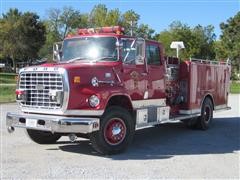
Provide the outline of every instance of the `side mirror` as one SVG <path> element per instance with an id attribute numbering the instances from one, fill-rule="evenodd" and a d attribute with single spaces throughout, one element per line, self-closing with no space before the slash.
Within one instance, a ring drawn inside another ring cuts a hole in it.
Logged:
<path id="1" fill-rule="evenodd" d="M 135 61 L 136 66 L 137 65 L 141 65 L 144 64 L 144 57 L 140 55 L 137 55 Z"/>
<path id="2" fill-rule="evenodd" d="M 123 42 L 121 41 L 117 41 L 116 43 L 116 47 L 122 48 L 123 46 Z"/>
<path id="3" fill-rule="evenodd" d="M 140 65 L 144 64 L 145 50 L 145 43 L 144 39 L 139 38 L 136 42 L 136 54 L 135 63 L 136 65 Z"/>
<path id="4" fill-rule="evenodd" d="M 53 61 L 55 61 L 56 62 L 61 60 L 62 52 L 62 42 L 56 42 L 55 44 L 54 42 L 53 49 Z"/>

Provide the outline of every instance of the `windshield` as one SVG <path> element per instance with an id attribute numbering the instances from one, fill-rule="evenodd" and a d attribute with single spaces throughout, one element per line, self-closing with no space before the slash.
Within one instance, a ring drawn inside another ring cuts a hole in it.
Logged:
<path id="1" fill-rule="evenodd" d="M 97 60 L 110 61 L 117 61 L 118 59 L 118 51 L 116 47 L 116 43 L 117 39 L 114 37 L 82 37 L 80 38 L 68 39 L 63 42 L 62 54 L 61 61 L 67 61 L 84 60 L 93 61 Z"/>

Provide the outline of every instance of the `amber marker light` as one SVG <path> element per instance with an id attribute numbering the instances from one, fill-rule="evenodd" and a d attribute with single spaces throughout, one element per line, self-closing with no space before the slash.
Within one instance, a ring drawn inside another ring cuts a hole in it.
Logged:
<path id="1" fill-rule="evenodd" d="M 74 83 L 76 84 L 80 83 L 81 80 L 79 79 L 81 79 L 80 76 L 74 76 Z"/>

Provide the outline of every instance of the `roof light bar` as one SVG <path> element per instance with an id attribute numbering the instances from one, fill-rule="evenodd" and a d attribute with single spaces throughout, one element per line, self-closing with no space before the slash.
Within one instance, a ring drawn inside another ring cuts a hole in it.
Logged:
<path id="1" fill-rule="evenodd" d="M 124 28 L 120 26 L 113 26 L 111 27 L 106 27 L 92 28 L 78 29 L 78 33 L 79 35 L 90 34 L 106 33 L 111 33 L 120 34 L 124 33 Z"/>

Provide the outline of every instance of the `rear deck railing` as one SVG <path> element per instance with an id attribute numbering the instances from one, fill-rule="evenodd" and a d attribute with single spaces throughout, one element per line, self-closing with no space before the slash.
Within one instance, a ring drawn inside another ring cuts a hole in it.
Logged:
<path id="1" fill-rule="evenodd" d="M 194 58 L 190 58 L 189 60 L 193 62 L 198 62 L 208 64 L 212 64 L 227 65 L 231 65 L 231 63 L 230 59 L 227 59 L 227 61 L 221 61 L 207 60 L 200 59 Z"/>

